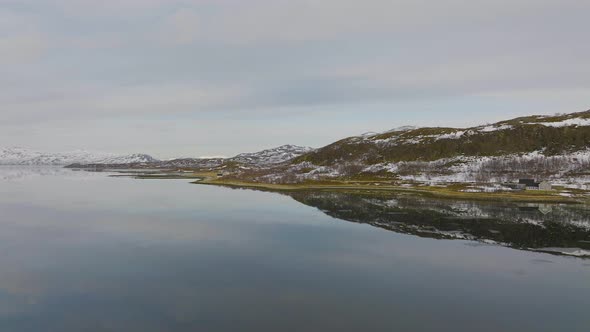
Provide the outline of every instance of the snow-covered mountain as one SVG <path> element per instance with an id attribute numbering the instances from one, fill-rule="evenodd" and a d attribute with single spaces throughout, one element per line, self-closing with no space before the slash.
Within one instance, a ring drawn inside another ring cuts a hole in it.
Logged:
<path id="1" fill-rule="evenodd" d="M 263 150 L 255 153 L 243 153 L 229 159 L 243 164 L 258 165 L 269 165 L 282 163 L 300 156 L 313 150 L 312 148 L 293 145 L 284 145 L 275 148 Z"/>
<path id="2" fill-rule="evenodd" d="M 251 153 L 243 153 L 230 158 L 217 157 L 189 158 L 181 158 L 159 161 L 151 163 L 148 167 L 157 168 L 195 168 L 202 169 L 222 167 L 225 165 L 236 163 L 242 166 L 247 166 L 262 167 L 271 166 L 283 163 L 314 150 L 311 148 L 292 145 L 284 145 L 278 147 L 257 152 Z M 120 164 L 116 166 L 121 166 L 120 163 L 108 163 L 111 164 Z M 138 165 L 128 165 L 134 167 Z"/>
<path id="3" fill-rule="evenodd" d="M 0 148 L 0 165 L 75 165 L 79 166 L 102 165 L 140 167 L 146 164 L 150 167 L 165 168 L 176 168 L 180 167 L 193 168 L 206 168 L 217 167 L 227 162 L 235 162 L 246 165 L 260 166 L 280 164 L 314 150 L 311 148 L 292 145 L 284 145 L 279 147 L 252 153 L 243 153 L 231 158 L 183 158 L 167 160 L 158 160 L 146 154 L 139 154 L 121 155 L 105 153 L 96 153 L 85 151 L 78 151 L 59 153 L 49 153 L 20 148 Z"/>
<path id="4" fill-rule="evenodd" d="M 149 163 L 158 161 L 157 159 L 145 154 L 139 154 L 121 155 L 106 153 L 95 153 L 87 151 L 78 151 L 54 153 L 41 152 L 22 148 L 0 148 L 0 165 L 67 165 L 76 163 L 81 164 L 119 164 L 142 163 Z"/>

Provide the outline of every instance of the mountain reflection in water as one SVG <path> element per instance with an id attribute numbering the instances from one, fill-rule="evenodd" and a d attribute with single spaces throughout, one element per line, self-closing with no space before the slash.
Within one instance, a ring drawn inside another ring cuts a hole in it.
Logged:
<path id="1" fill-rule="evenodd" d="M 315 207 L 331 217 L 352 222 L 367 224 L 399 233 L 409 234 L 428 238 L 469 240 L 521 249 L 584 257 L 590 257 L 590 209 L 584 206 L 497 202 L 484 202 L 441 200 L 404 195 L 382 195 L 323 192 L 294 192 L 287 194 L 297 201 L 309 206 Z"/>

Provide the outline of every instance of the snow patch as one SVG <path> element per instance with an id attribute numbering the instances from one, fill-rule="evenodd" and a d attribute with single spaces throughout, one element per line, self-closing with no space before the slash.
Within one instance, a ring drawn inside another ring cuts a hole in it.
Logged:
<path id="1" fill-rule="evenodd" d="M 590 119 L 578 118 L 571 118 L 562 121 L 554 122 L 544 122 L 526 123 L 529 124 L 539 124 L 545 126 L 552 127 L 556 127 L 577 126 L 590 126 Z"/>
<path id="2" fill-rule="evenodd" d="M 489 125 L 484 127 L 478 128 L 479 133 L 480 132 L 492 132 L 496 131 L 512 129 L 513 127 L 509 125 L 501 125 L 499 126 Z"/>

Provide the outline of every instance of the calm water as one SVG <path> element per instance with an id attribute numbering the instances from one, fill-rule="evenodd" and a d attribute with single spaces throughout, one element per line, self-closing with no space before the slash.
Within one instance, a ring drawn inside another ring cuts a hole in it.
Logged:
<path id="1" fill-rule="evenodd" d="M 45 332 L 96 331 L 545 331 L 590 331 L 590 259 L 521 250 L 527 248 L 583 248 L 589 242 L 587 225 L 590 214 L 585 210 L 554 206 L 498 205 L 419 200 L 407 197 L 354 196 L 320 193 L 286 195 L 194 185 L 182 180 L 137 180 L 56 169 L 19 169 L 0 166 L 0 331 L 41 331 Z"/>

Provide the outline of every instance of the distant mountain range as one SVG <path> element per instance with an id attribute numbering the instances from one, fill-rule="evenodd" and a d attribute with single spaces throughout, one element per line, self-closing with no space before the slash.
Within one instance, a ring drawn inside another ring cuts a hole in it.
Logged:
<path id="1" fill-rule="evenodd" d="M 209 169 L 224 167 L 225 168 L 230 167 L 270 167 L 287 162 L 306 153 L 313 151 L 313 148 L 290 145 L 284 145 L 275 148 L 263 150 L 258 152 L 250 153 L 243 153 L 233 157 L 227 158 L 182 158 L 158 161 L 153 162 L 146 164 L 135 164 L 125 165 L 105 164 L 101 166 L 107 167 L 148 167 L 168 169 L 172 168 Z M 82 165 L 74 164 L 69 167 L 80 167 L 95 166 L 100 167 L 101 165 Z"/>
<path id="2" fill-rule="evenodd" d="M 284 145 L 273 149 L 268 149 L 253 153 L 245 153 L 229 158 L 182 158 L 166 160 L 159 160 L 147 154 L 138 154 L 122 155 L 99 153 L 94 153 L 86 151 L 79 151 L 60 153 L 49 153 L 19 148 L 0 148 L 0 165 L 71 165 L 83 167 L 94 166 L 110 167 L 115 166 L 138 167 L 177 168 L 206 168 L 217 167 L 224 164 L 236 164 L 252 166 L 268 166 L 282 163 L 314 150 L 310 148 L 291 145 Z"/>
<path id="3" fill-rule="evenodd" d="M 0 165 L 52 165 L 56 166 L 63 165 L 67 165 L 75 163 L 86 164 L 119 164 L 142 163 L 150 163 L 158 161 L 154 158 L 145 154 L 140 154 L 120 155 L 104 153 L 96 153 L 85 151 L 79 151 L 56 153 L 41 152 L 22 148 L 0 148 Z"/>

